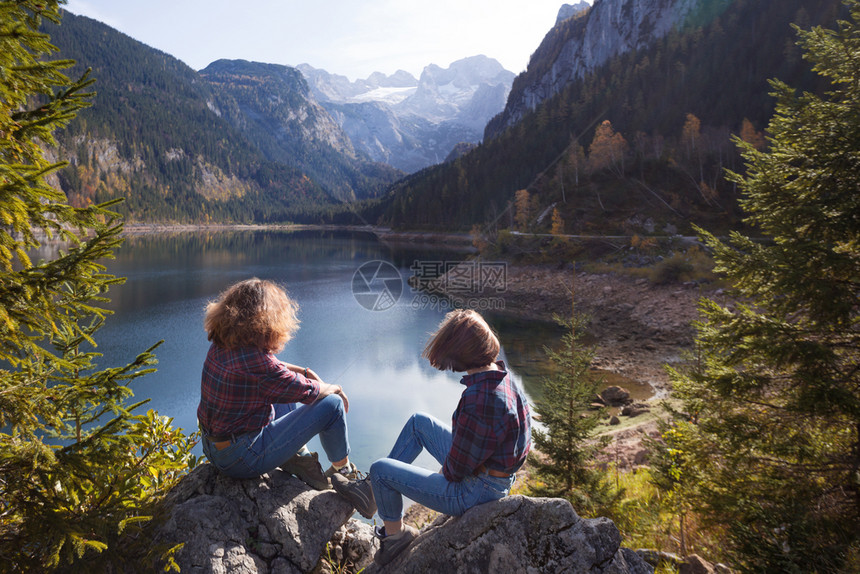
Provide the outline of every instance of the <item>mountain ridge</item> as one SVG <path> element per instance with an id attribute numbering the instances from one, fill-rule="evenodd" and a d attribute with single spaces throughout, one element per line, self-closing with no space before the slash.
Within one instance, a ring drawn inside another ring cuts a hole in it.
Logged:
<path id="1" fill-rule="evenodd" d="M 408 173 L 442 162 L 459 143 L 478 144 L 487 122 L 503 109 L 514 75 L 495 60 L 481 55 L 454 61 L 446 68 L 433 64 L 426 66 L 418 79 L 402 70 L 389 77 L 379 73 L 351 82 L 344 76 L 329 73 L 306 64 L 299 66 L 317 99 L 336 119 L 356 146 L 374 160 L 386 162 Z"/>
<path id="2" fill-rule="evenodd" d="M 91 67 L 95 93 L 91 107 L 81 111 L 65 130 L 58 133 L 59 155 L 71 164 L 58 173 L 58 181 L 73 204 L 81 205 L 122 197 L 126 199 L 117 209 L 130 221 L 248 221 L 330 202 L 322 188 L 293 167 L 271 163 L 214 111 L 215 94 L 196 72 L 172 56 L 149 47 L 93 19 L 65 12 L 61 25 L 46 24 L 44 28 L 64 57 L 78 61 L 67 73 L 73 78 Z"/>
<path id="3" fill-rule="evenodd" d="M 373 186 L 365 183 L 367 175 L 363 165 L 371 162 L 359 154 L 348 137 L 312 96 L 307 82 L 299 70 L 288 66 L 239 60 L 217 60 L 199 72 L 201 77 L 212 85 L 228 122 L 259 148 L 268 160 L 298 168 L 325 186 L 338 201 L 350 201 L 382 192 L 381 186 L 373 190 Z"/>

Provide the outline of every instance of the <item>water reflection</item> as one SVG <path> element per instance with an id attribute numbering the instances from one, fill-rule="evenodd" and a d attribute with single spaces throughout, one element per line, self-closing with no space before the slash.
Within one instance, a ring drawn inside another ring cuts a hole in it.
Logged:
<path id="1" fill-rule="evenodd" d="M 538 400 L 542 397 L 542 380 L 555 372 L 545 353 L 546 346 L 554 347 L 560 340 L 564 332 L 562 327 L 553 322 L 537 321 L 495 313 L 486 315 L 487 319 L 496 331 L 504 347 L 505 354 L 509 363 L 521 377 L 524 389 L 531 399 Z"/>
<path id="2" fill-rule="evenodd" d="M 545 378 L 555 375 L 557 370 L 548 358 L 546 348 L 558 350 L 565 328 L 556 323 L 531 320 L 499 314 L 486 316 L 497 332 L 502 343 L 509 362 L 520 376 L 523 387 L 531 400 L 540 400 L 543 395 L 543 383 Z M 595 380 L 600 381 L 600 388 L 616 385 L 627 389 L 634 400 L 649 400 L 653 395 L 653 389 L 646 383 L 642 383 L 620 374 L 594 368 L 591 372 Z M 583 337 L 583 345 L 594 345 L 595 341 L 588 337 Z"/>

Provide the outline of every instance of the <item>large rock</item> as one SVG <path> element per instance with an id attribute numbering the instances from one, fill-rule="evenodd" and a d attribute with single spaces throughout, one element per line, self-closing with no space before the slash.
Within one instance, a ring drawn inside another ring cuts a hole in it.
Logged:
<path id="1" fill-rule="evenodd" d="M 167 518 L 154 535 L 154 543 L 169 545 L 185 543 L 175 558 L 183 574 L 275 574 L 306 573 L 312 571 L 325 553 L 327 543 L 355 511 L 352 506 L 333 491 L 314 491 L 299 480 L 279 469 L 257 479 L 238 480 L 225 477 L 209 464 L 203 464 L 192 471 L 166 496 Z"/>
<path id="2" fill-rule="evenodd" d="M 533 498 L 516 495 L 472 508 L 460 517 L 443 516 L 424 529 L 406 552 L 382 569 L 373 564 L 365 570 L 365 574 L 401 573 L 425 574 L 429 572 L 461 573 L 526 574 L 552 573 L 651 574 L 654 570 L 632 550 L 620 547 L 621 536 L 614 524 L 607 518 L 581 519 L 569 503 L 564 499 Z"/>
<path id="3" fill-rule="evenodd" d="M 154 546 L 165 548 L 184 544 L 174 557 L 183 574 L 293 574 L 330 571 L 327 562 L 362 570 L 366 574 L 446 572 L 453 573 L 535 574 L 563 572 L 605 574 L 653 574 L 653 569 L 632 550 L 621 548 L 621 535 L 610 519 L 581 519 L 564 499 L 532 498 L 516 495 L 475 507 L 460 517 L 441 516 L 424 530 L 407 551 L 394 562 L 381 569 L 371 562 L 378 545 L 368 524 L 349 519 L 355 509 L 333 491 L 316 492 L 288 474 L 276 471 L 257 479 L 237 480 L 225 477 L 208 464 L 197 467 L 166 496 L 163 519 L 152 534 Z"/>
<path id="4" fill-rule="evenodd" d="M 610 386 L 603 390 L 600 395 L 604 402 L 606 404 L 610 406 L 620 406 L 632 403 L 632 399 L 628 390 L 622 387 L 616 386 Z"/>

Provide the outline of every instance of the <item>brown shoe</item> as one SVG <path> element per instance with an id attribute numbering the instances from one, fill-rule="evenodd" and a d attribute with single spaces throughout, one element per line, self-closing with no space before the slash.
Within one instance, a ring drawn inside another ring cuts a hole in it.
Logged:
<path id="1" fill-rule="evenodd" d="M 323 471 L 318 459 L 318 454 L 312 451 L 309 455 L 295 454 L 285 463 L 280 468 L 284 471 L 292 474 L 316 490 L 327 490 L 330 486 L 329 482 Z"/>

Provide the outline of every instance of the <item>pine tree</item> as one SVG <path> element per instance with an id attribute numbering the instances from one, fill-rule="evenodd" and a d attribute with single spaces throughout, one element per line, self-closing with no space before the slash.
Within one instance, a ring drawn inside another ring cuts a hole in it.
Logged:
<path id="1" fill-rule="evenodd" d="M 594 464 L 594 457 L 609 441 L 604 438 L 595 440 L 595 432 L 600 420 L 600 411 L 589 410 L 599 385 L 588 373 L 595 351 L 581 344 L 584 320 L 579 318 L 568 321 L 557 317 L 558 323 L 567 329 L 557 350 L 547 348 L 546 352 L 556 372 L 543 380 L 543 397 L 535 402 L 534 407 L 542 426 L 533 430 L 535 448 L 540 454 L 529 458 L 542 484 L 533 485 L 532 490 L 536 495 L 567 498 L 581 515 L 594 516 L 605 514 L 614 496 L 605 473 Z"/>
<path id="2" fill-rule="evenodd" d="M 777 107 L 768 128 L 769 149 L 757 150 L 755 144 L 736 138 L 748 166 L 746 175 L 730 174 L 743 191 L 746 222 L 769 241 L 754 241 L 735 233 L 727 244 L 704 232 L 719 270 L 732 282 L 742 303 L 728 309 L 706 300 L 702 305 L 704 317 L 698 328 L 697 347 L 701 357 L 700 368 L 675 376 L 675 388 L 693 422 L 682 426 L 688 453 L 699 467 L 701 505 L 712 521 L 725 527 L 729 539 L 726 548 L 743 572 L 853 572 L 860 560 L 860 326 L 857 321 L 860 296 L 860 29 L 860 0 L 848 1 L 852 19 L 841 23 L 836 31 L 819 28 L 799 32 L 806 59 L 813 63 L 813 70 L 830 81 L 832 89 L 823 96 L 796 93 L 783 82 L 772 81 Z"/>
<path id="3" fill-rule="evenodd" d="M 107 273 L 101 261 L 111 257 L 120 242 L 121 225 L 108 204 L 71 208 L 64 195 L 49 185 L 45 178 L 66 164 L 49 162 L 47 149 L 55 145 L 54 131 L 66 125 L 93 95 L 85 92 L 91 82 L 86 75 L 73 83 L 61 72 L 74 62 L 46 59 L 55 49 L 39 28 L 43 18 L 58 23 L 61 15 L 57 0 L 0 1 L 0 267 L 0 530 L 0 572 L 48 572 L 56 569 L 100 571 L 99 561 L 114 556 L 114 544 L 120 531 L 142 521 L 147 501 L 195 462 L 189 453 L 193 442 L 154 412 L 134 416 L 128 382 L 149 371 L 155 360 L 150 348 L 127 366 L 97 370 L 94 335 L 109 313 L 102 308 L 108 288 L 123 281 Z M 54 257 L 36 261 L 30 255 L 47 241 L 62 247 Z"/>

